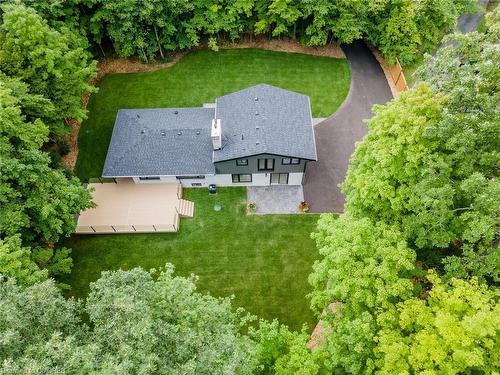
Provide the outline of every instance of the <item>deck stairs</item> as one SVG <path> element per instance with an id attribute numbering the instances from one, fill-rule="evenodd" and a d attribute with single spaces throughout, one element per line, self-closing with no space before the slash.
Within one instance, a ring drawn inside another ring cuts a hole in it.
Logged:
<path id="1" fill-rule="evenodd" d="M 185 217 L 193 217 L 194 213 L 194 202 L 187 200 L 183 199 L 179 199 L 179 203 L 178 210 L 180 216 Z"/>

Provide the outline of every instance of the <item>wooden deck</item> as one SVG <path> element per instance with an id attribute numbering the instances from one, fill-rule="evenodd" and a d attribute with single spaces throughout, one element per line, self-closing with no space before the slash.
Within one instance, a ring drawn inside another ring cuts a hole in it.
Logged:
<path id="1" fill-rule="evenodd" d="M 194 210 L 194 203 L 182 199 L 182 188 L 180 184 L 174 183 L 154 183 L 136 184 L 130 181 L 117 183 L 89 183 L 88 188 L 94 189 L 92 195 L 97 207 L 83 211 L 78 218 L 76 229 L 76 233 L 81 234 L 145 233 L 164 232 L 176 232 L 179 228 L 180 216 L 192 217 Z"/>

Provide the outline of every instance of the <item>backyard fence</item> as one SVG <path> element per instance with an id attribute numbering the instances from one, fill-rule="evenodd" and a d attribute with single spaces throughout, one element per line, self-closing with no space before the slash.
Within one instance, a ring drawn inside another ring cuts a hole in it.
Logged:
<path id="1" fill-rule="evenodd" d="M 407 91 L 408 89 L 408 85 L 402 68 L 399 62 L 399 60 L 396 60 L 396 64 L 391 64 L 393 65 L 388 64 L 388 68 L 395 85 L 396 89 L 398 92 Z"/>

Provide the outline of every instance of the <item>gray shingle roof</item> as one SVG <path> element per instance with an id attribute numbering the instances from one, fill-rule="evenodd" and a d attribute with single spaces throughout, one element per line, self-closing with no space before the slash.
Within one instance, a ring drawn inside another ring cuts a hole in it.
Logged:
<path id="1" fill-rule="evenodd" d="M 211 121 L 214 117 L 214 108 L 169 108 L 167 109 L 122 109 L 118 111 L 103 171 L 103 177 L 137 176 L 182 175 L 215 174 L 215 170 L 212 160 L 213 149 L 210 134 Z"/>
<path id="2" fill-rule="evenodd" d="M 216 118 L 221 119 L 222 137 L 222 149 L 214 152 L 214 162 L 227 160 L 265 153 L 280 155 L 313 160 L 317 160 L 309 97 L 298 93 L 265 84 L 260 84 L 249 88 L 217 98 L 216 105 Z"/>

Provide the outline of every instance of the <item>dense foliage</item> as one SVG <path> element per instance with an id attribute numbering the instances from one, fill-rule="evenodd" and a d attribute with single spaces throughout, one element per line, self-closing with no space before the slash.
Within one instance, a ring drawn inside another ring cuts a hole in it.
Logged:
<path id="1" fill-rule="evenodd" d="M 395 229 L 383 223 L 372 223 L 367 218 L 357 219 L 345 214 L 337 219 L 331 215 L 325 215 L 319 220 L 318 231 L 314 235 L 318 243 L 319 250 L 323 258 L 314 264 L 314 270 L 310 277 L 310 281 L 314 288 L 312 295 L 312 306 L 324 320 L 325 332 L 328 332 L 326 345 L 328 353 L 329 368 L 339 371 L 343 370 L 351 373 L 372 373 L 375 367 L 372 354 L 375 346 L 373 339 L 379 329 L 377 320 L 380 312 L 391 313 L 394 309 L 394 304 L 412 296 L 414 288 L 409 277 L 416 274 L 415 267 L 415 253 L 407 245 L 402 235 Z"/>
<path id="2" fill-rule="evenodd" d="M 347 209 L 355 214 L 397 225 L 425 263 L 429 266 L 444 267 L 449 276 L 463 277 L 472 274 L 494 283 L 500 282 L 500 254 L 494 244 L 498 230 L 498 202 L 500 198 L 500 186 L 498 182 L 498 162 L 500 158 L 500 121 L 498 81 L 500 68 L 500 50 L 495 42 L 498 35 L 473 33 L 466 36 L 457 36 L 455 45 L 444 48 L 434 57 L 429 57 L 421 70 L 421 77 L 433 86 L 422 85 L 385 106 L 375 108 L 375 117 L 369 121 L 370 133 L 357 149 L 343 188 L 347 196 Z"/>
<path id="3" fill-rule="evenodd" d="M 86 31 L 90 38 L 102 48 L 102 43 L 110 41 L 118 55 L 127 57 L 134 55 L 146 60 L 156 57 L 164 57 L 166 52 L 180 50 L 197 46 L 204 40 L 208 40 L 209 46 L 216 49 L 218 44 L 225 41 L 234 41 L 246 35 L 265 35 L 278 38 L 284 36 L 300 39 L 307 45 L 320 46 L 330 42 L 349 43 L 354 40 L 364 38 L 376 45 L 392 63 L 398 56 L 403 63 L 412 62 L 418 55 L 437 46 L 446 31 L 453 28 L 460 13 L 473 10 L 474 0 L 426 0 L 422 1 L 404 0 L 359 1 L 345 0 L 200 0 L 189 1 L 169 0 L 75 0 L 64 2 L 22 0 L 46 16 L 51 25 L 65 24 L 81 31 Z"/>
<path id="4" fill-rule="evenodd" d="M 20 5 L 7 4 L 2 6 L 2 21 L 0 25 L 0 71 L 9 76 L 18 78 L 28 85 L 31 93 L 41 95 L 51 103 L 50 109 L 38 114 L 49 128 L 50 132 L 59 136 L 69 131 L 66 119 L 73 118 L 80 121 L 85 117 L 85 111 L 82 107 L 81 99 L 83 92 L 90 92 L 94 90 L 88 81 L 95 76 L 95 62 L 91 62 L 86 38 L 78 35 L 66 26 L 62 26 L 57 30 L 50 27 L 44 19 L 31 8 Z"/>
<path id="5" fill-rule="evenodd" d="M 2 349 L 0 353 L 0 371 L 7 373 L 50 373 L 54 372 L 73 373 L 108 373 L 229 374 L 250 374 L 257 365 L 254 359 L 255 343 L 247 337 L 238 333 L 246 319 L 240 313 L 232 311 L 229 299 L 218 299 L 197 293 L 193 280 L 174 276 L 172 266 L 167 266 L 154 280 L 151 274 L 140 269 L 128 271 L 105 272 L 99 280 L 91 285 L 91 292 L 84 304 L 64 298 L 51 280 L 23 289 L 16 285 L 13 279 L 0 281 L 0 303 L 2 310 L 0 317 L 0 335 L 2 339 Z M 82 323 L 79 316 L 83 313 L 88 314 L 90 326 Z"/>
<path id="6" fill-rule="evenodd" d="M 42 96 L 29 94 L 28 86 L 19 80 L 0 76 L 0 164 L 1 168 L 0 181 L 0 239 L 4 239 L 0 253 L 0 271 L 6 275 L 18 277 L 20 284 L 30 284 L 40 280 L 40 275 L 34 262 L 54 275 L 68 271 L 72 261 L 68 258 L 69 253 L 67 249 L 54 249 L 51 244 L 74 230 L 74 216 L 81 210 L 90 206 L 90 194 L 76 178 L 67 176 L 64 171 L 52 168 L 49 155 L 39 149 L 48 137 L 49 128 L 35 115 L 51 107 Z M 32 247 L 30 255 L 27 247 Z M 27 116 L 34 119 L 28 122 Z"/>
<path id="7" fill-rule="evenodd" d="M 491 373 L 492 369 L 498 370 L 500 363 L 498 356 L 500 345 L 499 329 L 500 325 L 500 305 L 498 301 L 499 294 L 497 290 L 488 290 L 486 285 L 480 285 L 475 277 L 469 281 L 454 279 L 450 287 L 443 284 L 435 273 L 430 273 L 427 280 L 433 285 L 426 299 L 412 298 L 398 304 L 396 314 L 379 318 L 382 327 L 377 338 L 380 371 L 386 374 L 419 373 L 471 373 Z"/>
<path id="8" fill-rule="evenodd" d="M 315 289 L 311 295 L 312 306 L 323 321 L 324 342 L 321 348 L 326 354 L 323 364 L 333 373 L 451 373 L 494 373 L 500 371 L 499 307 L 500 256 L 498 248 L 498 225 L 500 193 L 498 178 L 500 135 L 499 86 L 500 59 L 498 17 L 489 17 L 489 32 L 454 36 L 455 41 L 428 58 L 418 74 L 425 82 L 384 106 L 376 106 L 374 117 L 368 122 L 370 130 L 353 155 L 347 178 L 342 188 L 346 196 L 345 213 L 338 218 L 330 215 L 322 216 L 315 236 L 322 258 L 315 265 L 309 280 Z"/>
<path id="9" fill-rule="evenodd" d="M 62 26 L 59 31 L 48 26 L 45 20 L 32 9 L 18 4 L 4 4 L 1 8 L 0 39 L 0 173 L 0 272 L 7 276 L 17 277 L 20 285 L 30 285 L 47 277 L 69 272 L 71 265 L 68 248 L 54 248 L 54 243 L 74 231 L 74 217 L 83 209 L 90 207 L 90 194 L 74 176 L 59 167 L 44 149 L 49 148 L 51 138 L 59 137 L 70 129 L 67 123 L 68 118 L 83 119 L 85 112 L 80 103 L 83 93 L 94 90 L 88 81 L 95 75 L 95 63 L 90 62 L 85 39 L 74 34 L 68 27 Z"/>

